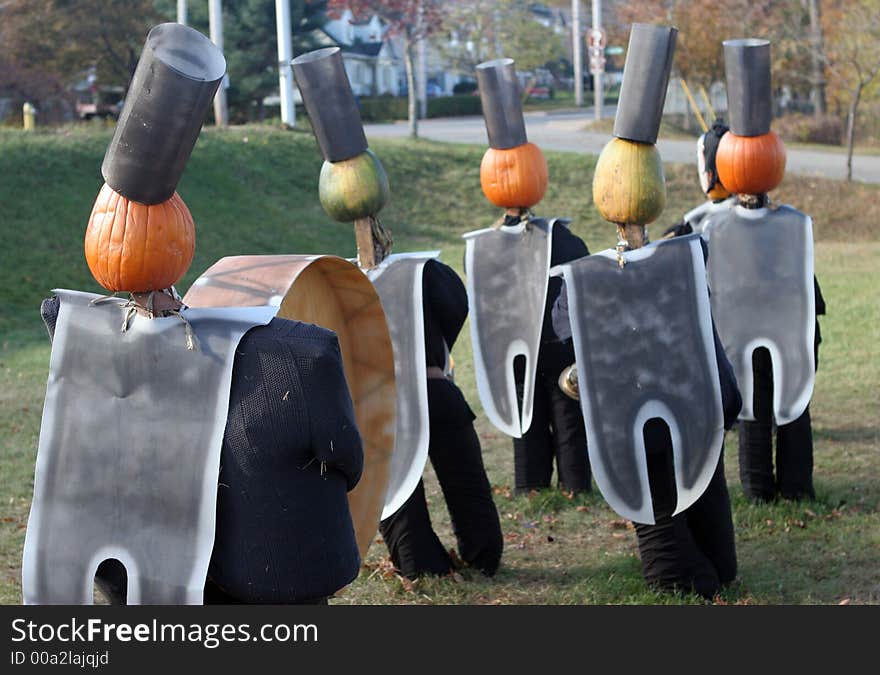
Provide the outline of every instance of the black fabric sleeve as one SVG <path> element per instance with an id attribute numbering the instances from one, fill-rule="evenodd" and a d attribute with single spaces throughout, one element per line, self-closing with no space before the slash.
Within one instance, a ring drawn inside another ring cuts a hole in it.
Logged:
<path id="1" fill-rule="evenodd" d="M 423 271 L 423 297 L 426 319 L 435 323 L 450 350 L 456 341 L 468 314 L 468 300 L 465 287 L 458 275 L 452 268 L 436 260 L 431 260 L 425 263 Z"/>
<path id="2" fill-rule="evenodd" d="M 56 296 L 52 296 L 42 301 L 40 310 L 42 319 L 48 332 L 50 343 L 54 338 L 55 327 L 60 309 L 60 299 Z"/>
<path id="3" fill-rule="evenodd" d="M 693 233 L 693 228 L 691 224 L 683 220 L 682 220 L 677 223 L 667 228 L 663 234 L 663 238 L 671 235 L 675 237 L 688 235 Z"/>
<path id="4" fill-rule="evenodd" d="M 362 442 L 357 425 L 353 404 L 345 377 L 341 353 L 336 335 L 330 340 L 322 343 L 317 353 L 309 356 L 310 363 L 300 369 L 308 412 L 311 447 L 316 459 L 325 464 L 328 469 L 334 469 L 344 474 L 349 492 L 356 486 L 362 474 L 364 458 Z"/>
<path id="5" fill-rule="evenodd" d="M 579 237 L 571 232 L 568 226 L 558 221 L 553 227 L 551 245 L 551 266 L 563 264 L 586 256 L 590 254 L 589 250 L 585 242 Z"/>
<path id="6" fill-rule="evenodd" d="M 724 428 L 729 430 L 737 420 L 742 407 L 742 399 L 733 369 L 727 357 L 713 322 L 712 327 L 721 393 L 724 418 Z"/>
<path id="7" fill-rule="evenodd" d="M 815 305 L 815 311 L 816 315 L 826 315 L 826 304 L 816 277 L 814 276 Z"/>

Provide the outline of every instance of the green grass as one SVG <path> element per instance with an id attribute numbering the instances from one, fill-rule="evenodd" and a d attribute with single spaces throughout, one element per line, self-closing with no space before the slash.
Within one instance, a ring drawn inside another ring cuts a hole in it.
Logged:
<path id="1" fill-rule="evenodd" d="M 718 599 L 725 603 L 877 603 L 880 599 L 880 431 L 877 390 L 880 383 L 880 246 L 876 226 L 880 219 L 880 188 L 812 178 L 790 177 L 775 196 L 812 214 L 816 225 L 816 268 L 830 311 L 822 321 L 823 343 L 813 405 L 818 500 L 810 503 L 748 505 L 738 484 L 735 433 L 727 438 L 726 459 L 736 521 L 740 579 Z M 3 235 L 0 264 L 0 603 L 19 603 L 21 550 L 33 485 L 33 467 L 50 350 L 38 313 L 39 302 L 54 286 L 98 291 L 82 256 L 82 237 L 94 197 L 101 185 L 100 166 L 109 131 L 70 129 L 34 134 L 0 130 L 0 200 Z M 360 577 L 335 603 L 698 603 L 698 598 L 654 593 L 642 581 L 633 531 L 595 495 L 571 499 L 554 489 L 523 498 L 510 495 L 513 476 L 511 443 L 483 419 L 476 394 L 467 328 L 454 349 L 457 379 L 479 417 L 477 426 L 506 537 L 501 571 L 491 580 L 465 570 L 454 578 L 405 582 L 390 571 L 384 544 L 372 545 Z M 330 221 L 317 205 L 316 184 L 321 161 L 311 136 L 261 126 L 203 133 L 179 189 L 197 222 L 197 256 L 179 291 L 222 255 L 278 252 L 355 254 L 351 228 Z M 462 272 L 462 233 L 491 223 L 499 214 L 480 194 L 478 172 L 482 148 L 426 142 L 389 141 L 373 144 L 389 172 L 394 198 L 382 216 L 394 233 L 397 252 L 443 248 L 443 260 Z M 590 184 L 595 157 L 548 152 L 552 184 L 538 212 L 573 217 L 575 230 L 595 251 L 614 243 L 613 227 L 602 222 L 592 206 Z M 701 200 L 693 167 L 667 165 L 668 206 L 653 236 Z M 448 547 L 454 543 L 442 496 L 429 467 L 426 482 L 434 526 Z"/>

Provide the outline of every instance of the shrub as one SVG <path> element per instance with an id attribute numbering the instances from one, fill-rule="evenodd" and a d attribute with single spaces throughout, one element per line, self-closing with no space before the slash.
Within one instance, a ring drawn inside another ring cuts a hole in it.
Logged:
<path id="1" fill-rule="evenodd" d="M 827 115 L 819 117 L 803 114 L 788 114 L 774 120 L 773 128 L 785 141 L 792 142 L 811 143 L 835 145 L 840 145 L 843 141 L 845 126 L 843 120 L 833 115 Z"/>
<path id="2" fill-rule="evenodd" d="M 476 92 L 478 88 L 477 82 L 473 81 L 463 81 L 456 83 L 453 87 L 453 94 L 455 95 L 472 94 Z"/>
<path id="3" fill-rule="evenodd" d="M 364 122 L 381 122 L 402 119 L 406 119 L 408 115 L 407 108 L 407 97 L 395 97 L 388 95 L 383 96 L 369 97 L 362 97 L 358 99 L 361 116 Z"/>
<path id="4" fill-rule="evenodd" d="M 375 97 L 363 97 L 358 100 L 362 120 L 366 122 L 380 122 L 396 120 L 405 120 L 408 116 L 408 101 L 406 97 L 395 97 L 387 95 Z M 481 114 L 481 106 L 479 97 L 474 95 L 458 95 L 428 98 L 427 118 L 431 118 L 452 116 L 475 115 Z"/>
<path id="5" fill-rule="evenodd" d="M 459 95 L 431 98 L 428 101 L 427 118 L 455 116 L 478 115 L 482 114 L 481 101 L 479 96 L 467 94 L 469 95 Z"/>

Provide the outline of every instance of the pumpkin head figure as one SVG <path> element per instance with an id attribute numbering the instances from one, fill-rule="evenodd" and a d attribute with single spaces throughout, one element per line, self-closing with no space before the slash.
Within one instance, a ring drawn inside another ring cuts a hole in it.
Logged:
<path id="1" fill-rule="evenodd" d="M 748 196 L 764 195 L 778 186 L 784 175 L 786 155 L 782 140 L 770 129 L 772 114 L 772 98 L 769 41 L 760 39 L 725 40 L 724 45 L 726 77 L 730 123 L 730 131 L 721 138 L 716 157 L 718 177 L 728 190 L 739 195 Z"/>
<path id="2" fill-rule="evenodd" d="M 645 226 L 656 219 L 665 208 L 666 190 L 662 161 L 655 145 L 657 139 L 675 47 L 677 28 L 635 23 L 632 27 L 612 140 L 605 147 L 599 157 L 593 179 L 593 196 L 596 207 L 603 218 L 617 225 L 620 239 L 618 250 L 641 247 L 646 241 Z"/>
<path id="3" fill-rule="evenodd" d="M 324 160 L 319 177 L 319 200 L 325 212 L 337 222 L 354 222 L 358 251 L 358 263 L 364 269 L 375 267 L 391 252 L 392 239 L 390 233 L 382 227 L 377 215 L 389 200 L 390 192 L 388 177 L 380 160 L 368 146 L 359 112 L 344 65 L 340 48 L 328 47 L 303 54 L 292 61 L 293 72 Z"/>
<path id="4" fill-rule="evenodd" d="M 548 166 L 542 152 L 535 144 L 528 142 L 522 111 L 522 95 L 513 60 L 508 58 L 480 63 L 476 70 L 484 118 L 490 145 L 483 157 L 480 169 L 481 186 L 485 196 L 493 204 L 502 208 L 526 211 L 542 200 L 548 185 Z"/>
<path id="5" fill-rule="evenodd" d="M 126 97 L 126 102 L 101 167 L 105 182 L 96 199 L 85 234 L 85 255 L 90 270 L 98 283 L 110 291 L 140 293 L 168 289 L 180 280 L 189 268 L 194 254 L 195 234 L 192 216 L 176 188 L 196 141 L 209 106 L 226 69 L 225 59 L 219 49 L 204 35 L 180 24 L 166 23 L 155 27 L 150 32 Z"/>

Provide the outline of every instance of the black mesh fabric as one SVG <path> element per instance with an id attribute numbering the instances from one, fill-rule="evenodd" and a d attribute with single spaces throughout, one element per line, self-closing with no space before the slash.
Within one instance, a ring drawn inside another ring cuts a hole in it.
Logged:
<path id="1" fill-rule="evenodd" d="M 318 326 L 276 318 L 267 325 L 253 328 L 241 340 L 235 355 L 229 408 L 221 456 L 215 540 L 205 598 L 206 602 L 235 603 L 316 603 L 356 578 L 360 563 L 346 492 L 357 484 L 363 468 L 363 451 L 335 334 Z M 96 582 L 113 604 L 126 602 L 125 571 L 120 564 L 103 564 L 98 571 Z M 44 300 L 40 311 L 52 340 L 59 307 L 57 297 Z"/>
<path id="2" fill-rule="evenodd" d="M 332 332 L 312 325 L 275 318 L 269 325 L 252 329 L 243 338 L 236 353 L 228 419 L 221 457 L 215 542 L 209 573 L 210 579 L 228 596 L 244 603 L 289 603 L 312 600 L 331 594 L 356 578 L 360 563 L 346 494 L 359 480 L 363 465 L 363 452 L 336 337 Z"/>

